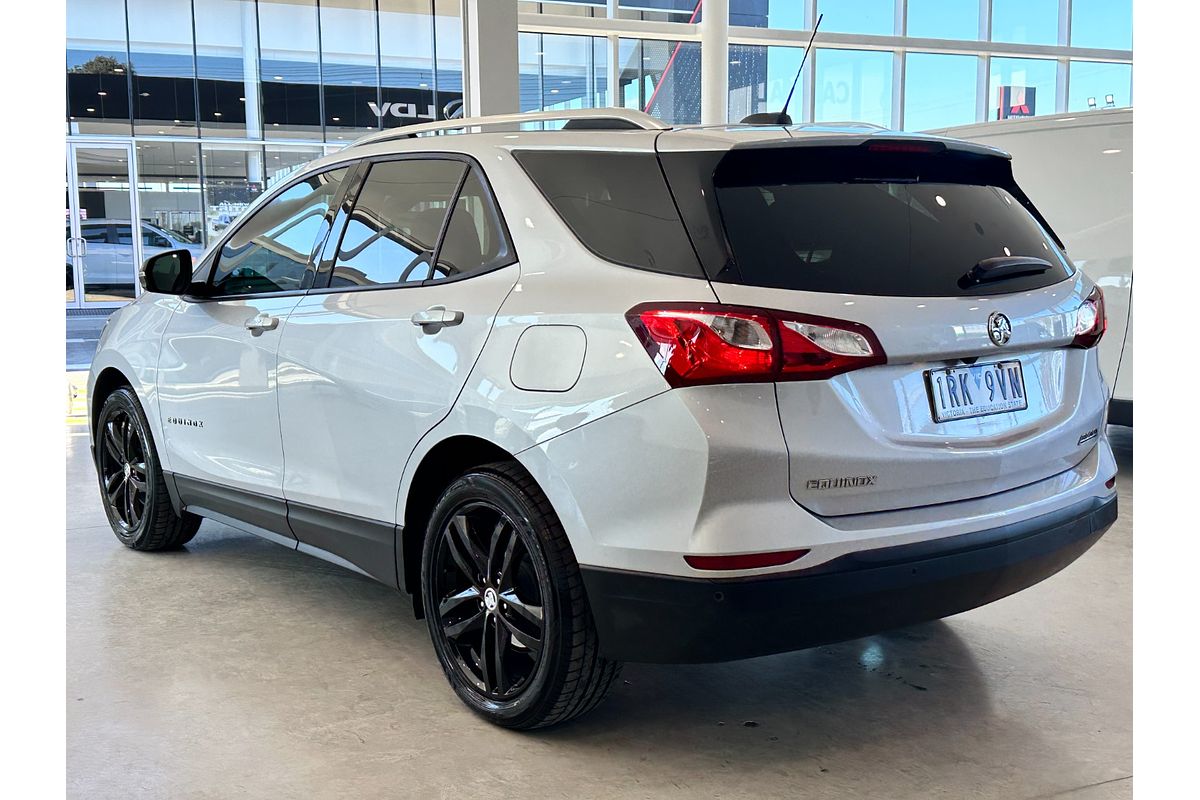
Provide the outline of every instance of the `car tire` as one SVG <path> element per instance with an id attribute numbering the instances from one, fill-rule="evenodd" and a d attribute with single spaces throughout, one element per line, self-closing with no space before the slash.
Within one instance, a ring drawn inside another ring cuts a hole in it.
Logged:
<path id="1" fill-rule="evenodd" d="M 528 730 L 562 723 L 593 709 L 603 698 L 620 673 L 621 664 L 600 656 L 597 635 L 576 559 L 561 524 L 541 489 L 523 469 L 511 462 L 481 466 L 460 477 L 443 492 L 429 520 L 422 551 L 421 588 L 424 610 L 436 653 L 451 686 L 465 704 L 488 721 L 510 729 Z"/>
<path id="2" fill-rule="evenodd" d="M 185 544 L 193 538 L 200 524 L 200 517 L 186 512 L 177 515 L 172 504 L 147 420 L 134 391 L 126 386 L 111 393 L 105 400 L 98 416 L 94 437 L 95 457 L 102 501 L 113 532 L 122 543 L 134 550 L 151 551 L 174 549 Z"/>

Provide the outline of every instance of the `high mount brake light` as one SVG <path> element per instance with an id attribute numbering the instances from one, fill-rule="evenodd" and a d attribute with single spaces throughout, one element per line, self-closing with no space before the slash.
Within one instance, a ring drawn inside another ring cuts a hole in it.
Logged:
<path id="1" fill-rule="evenodd" d="M 934 153 L 943 151 L 947 148 L 944 143 L 938 141 L 877 139 L 868 141 L 865 146 L 868 152 L 911 153 Z"/>
<path id="2" fill-rule="evenodd" d="M 1103 293 L 1099 286 L 1095 286 L 1076 312 L 1075 335 L 1071 344 L 1073 347 L 1086 348 L 1094 347 L 1100 340 L 1106 331 L 1107 321 Z"/>
<path id="3" fill-rule="evenodd" d="M 639 305 L 628 312 L 626 318 L 660 371 L 673 387 L 720 383 L 819 380 L 887 361 L 877 337 L 867 326 L 842 320 L 749 307 L 708 304 L 663 303 Z"/>

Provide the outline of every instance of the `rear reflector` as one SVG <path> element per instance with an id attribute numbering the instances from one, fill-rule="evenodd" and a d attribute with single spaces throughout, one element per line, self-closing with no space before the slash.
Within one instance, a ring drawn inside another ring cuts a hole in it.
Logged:
<path id="1" fill-rule="evenodd" d="M 807 549 L 762 553 L 730 555 L 684 555 L 684 561 L 695 569 L 708 570 L 739 570 L 778 566 L 790 563 L 797 560 L 808 553 Z"/>
<path id="2" fill-rule="evenodd" d="M 1107 329 L 1107 321 L 1103 293 L 1099 286 L 1095 286 L 1076 312 L 1075 336 L 1072 342 L 1072 347 L 1087 348 L 1094 347 L 1101 339 Z"/>
<path id="3" fill-rule="evenodd" d="M 1110 489 L 1114 488 L 1116 481 L 1116 475 L 1112 476 L 1105 484 L 1106 488 Z"/>
<path id="4" fill-rule="evenodd" d="M 875 334 L 867 326 L 848 321 L 758 308 L 713 304 L 660 303 L 639 305 L 625 315 L 656 366 L 673 387 L 719 383 L 818 380 L 887 361 Z"/>

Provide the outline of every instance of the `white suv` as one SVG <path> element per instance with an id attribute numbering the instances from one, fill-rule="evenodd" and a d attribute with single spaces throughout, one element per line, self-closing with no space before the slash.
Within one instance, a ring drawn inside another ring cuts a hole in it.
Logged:
<path id="1" fill-rule="evenodd" d="M 206 516 L 355 570 L 411 594 L 453 688 L 467 705 L 498 725 L 528 729 L 563 721 L 593 708 L 616 678 L 620 661 L 701 662 L 751 657 L 841 640 L 964 611 L 1030 586 L 1073 562 L 1116 519 L 1115 466 L 1103 425 L 1108 398 L 1094 347 L 1106 329 L 1102 298 L 1013 180 L 1008 157 L 991 147 L 857 126 L 668 128 L 641 114 L 609 110 L 571 113 L 563 130 L 522 130 L 559 114 L 456 121 L 379 133 L 311 165 L 257 202 L 193 268 L 184 250 L 153 256 L 144 267 L 145 295 L 110 318 L 89 377 L 93 447 L 107 513 L 119 540 L 137 550 L 179 547 Z"/>

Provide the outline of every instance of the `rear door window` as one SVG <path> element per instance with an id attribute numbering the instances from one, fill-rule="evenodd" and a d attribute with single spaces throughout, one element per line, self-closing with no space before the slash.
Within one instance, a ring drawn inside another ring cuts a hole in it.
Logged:
<path id="1" fill-rule="evenodd" d="M 431 277 L 434 251 L 455 194 L 468 167 L 461 161 L 446 159 L 401 159 L 372 164 L 348 220 L 338 248 L 331 281 L 332 288 L 388 284 L 419 283 Z"/>

